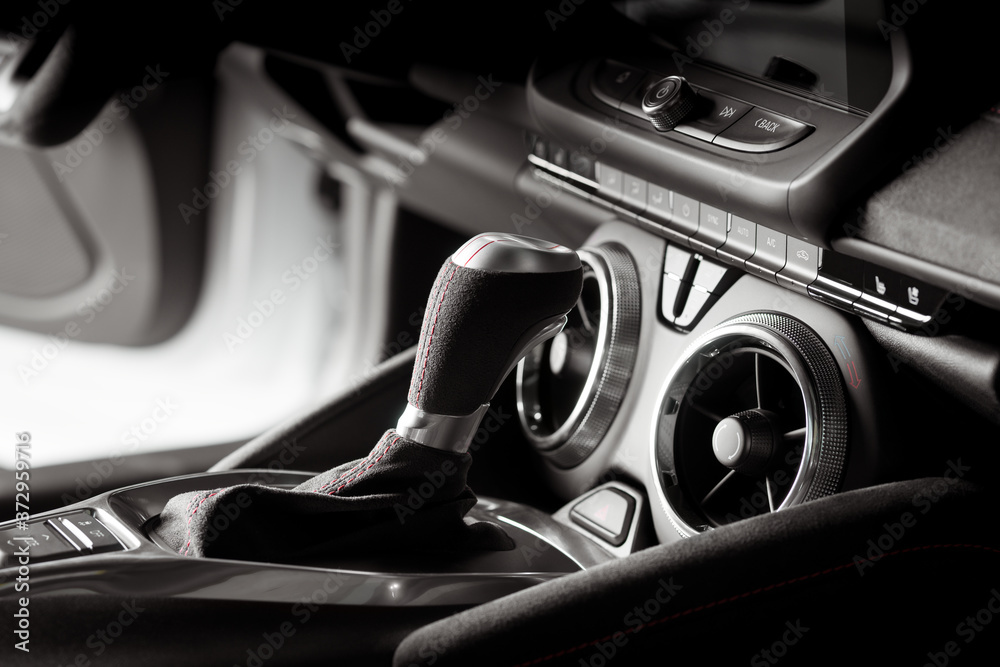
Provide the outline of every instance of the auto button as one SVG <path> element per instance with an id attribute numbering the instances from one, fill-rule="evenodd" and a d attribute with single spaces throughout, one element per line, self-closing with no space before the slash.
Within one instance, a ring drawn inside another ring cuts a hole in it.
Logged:
<path id="1" fill-rule="evenodd" d="M 813 127 L 793 119 L 758 107 L 753 109 L 717 136 L 712 143 L 723 147 L 746 152 L 766 152 L 778 150 L 794 144 L 809 134 Z"/>

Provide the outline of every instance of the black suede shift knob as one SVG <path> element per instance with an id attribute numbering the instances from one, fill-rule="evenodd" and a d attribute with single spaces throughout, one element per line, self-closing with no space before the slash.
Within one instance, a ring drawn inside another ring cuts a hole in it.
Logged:
<path id="1" fill-rule="evenodd" d="M 578 299 L 582 285 L 582 268 L 575 252 L 551 243 L 507 234 L 484 234 L 473 238 L 444 263 L 433 286 L 425 313 L 408 399 L 412 406 L 426 412 L 456 416 L 470 414 L 490 400 L 509 368 L 518 347 L 540 324 L 566 314 Z"/>

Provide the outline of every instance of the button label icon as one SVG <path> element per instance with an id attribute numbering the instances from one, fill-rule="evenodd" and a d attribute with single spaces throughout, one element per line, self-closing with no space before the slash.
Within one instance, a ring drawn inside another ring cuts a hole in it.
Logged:
<path id="1" fill-rule="evenodd" d="M 755 123 L 756 127 L 763 130 L 767 132 L 774 133 L 780 125 L 780 123 L 773 121 L 767 119 L 762 117 L 758 119 Z"/>
<path id="2" fill-rule="evenodd" d="M 726 105 L 718 115 L 724 118 L 730 118 L 735 114 L 736 110 L 733 107 Z"/>
<path id="3" fill-rule="evenodd" d="M 805 249 L 801 249 L 796 252 L 797 258 L 803 261 L 809 261 L 809 254 Z"/>
<path id="4" fill-rule="evenodd" d="M 879 295 L 884 295 L 886 292 L 886 285 L 876 274 L 875 279 L 876 290 Z"/>
<path id="5" fill-rule="evenodd" d="M 919 289 L 915 286 L 911 286 L 907 288 L 907 297 L 909 304 L 914 305 L 914 306 L 919 305 L 920 299 L 920 293 Z"/>
<path id="6" fill-rule="evenodd" d="M 622 84 L 629 80 L 631 73 L 630 71 L 626 71 L 621 73 L 617 76 L 615 80 L 617 84 Z"/>

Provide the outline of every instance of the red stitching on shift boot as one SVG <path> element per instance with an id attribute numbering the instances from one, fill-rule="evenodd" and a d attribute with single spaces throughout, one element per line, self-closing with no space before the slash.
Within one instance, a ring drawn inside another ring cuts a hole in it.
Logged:
<path id="1" fill-rule="evenodd" d="M 353 478 L 345 482 L 339 487 L 336 490 L 328 492 L 327 495 L 333 495 L 338 493 L 348 485 L 360 478 L 363 474 L 369 470 L 379 462 L 394 444 L 400 440 L 401 436 L 396 436 L 394 440 L 388 441 L 385 447 L 377 459 L 369 464 L 365 469 L 361 471 Z"/>
<path id="2" fill-rule="evenodd" d="M 420 408 L 419 402 L 426 371 L 426 367 L 434 337 L 434 334 L 441 308 L 447 295 L 448 289 L 458 267 L 456 264 L 450 275 L 440 298 L 433 323 L 428 337 L 421 374 L 420 381 L 415 399 L 415 407 Z"/>
<path id="3" fill-rule="evenodd" d="M 187 523 L 186 543 L 179 552 L 182 555 L 187 555 L 191 545 L 191 536 L 192 530 L 191 523 L 195 514 L 204 502 L 210 498 L 218 494 L 219 490 L 218 489 L 211 492 L 200 500 L 195 507 L 191 511 L 188 518 Z"/>
<path id="4" fill-rule="evenodd" d="M 360 467 L 369 461 L 371 458 L 380 447 L 377 446 L 367 454 L 365 458 L 360 461 L 354 466 L 334 479 L 326 483 L 317 489 L 314 490 L 315 493 L 320 493 L 329 487 L 343 480 Z"/>
<path id="5" fill-rule="evenodd" d="M 515 665 L 515 667 L 528 667 L 577 651 L 596 644 L 609 641 L 619 632 L 628 635 L 681 617 L 687 616 L 717 606 L 790 585 L 856 566 L 855 561 L 845 564 L 828 568 L 806 575 L 761 587 L 733 596 L 687 609 L 669 616 L 658 619 L 637 627 L 616 631 L 598 639 L 593 640 Z M 877 560 L 881 560 L 887 557 L 911 552 L 950 548 L 966 548 L 977 549 L 1000 554 L 1000 549 L 976 544 L 937 544 L 908 548 L 886 553 Z"/>

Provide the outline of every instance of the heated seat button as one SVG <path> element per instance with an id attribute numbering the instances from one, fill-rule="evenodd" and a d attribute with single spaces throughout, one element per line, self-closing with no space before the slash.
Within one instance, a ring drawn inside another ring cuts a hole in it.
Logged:
<path id="1" fill-rule="evenodd" d="M 616 489 L 606 488 L 597 491 L 583 499 L 569 511 L 572 521 L 592 534 L 615 546 L 623 544 L 630 528 L 635 507 L 635 499 Z"/>
<path id="2" fill-rule="evenodd" d="M 613 61 L 607 60 L 600 66 L 592 81 L 591 89 L 594 95 L 610 106 L 618 108 L 620 104 L 637 85 L 644 75 L 645 71 Z"/>
<path id="3" fill-rule="evenodd" d="M 729 127 L 718 134 L 713 143 L 727 148 L 747 152 L 766 152 L 778 150 L 794 144 L 812 132 L 812 127 L 791 118 L 758 107 L 751 110 Z"/>

